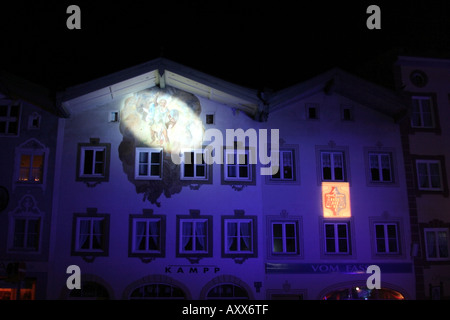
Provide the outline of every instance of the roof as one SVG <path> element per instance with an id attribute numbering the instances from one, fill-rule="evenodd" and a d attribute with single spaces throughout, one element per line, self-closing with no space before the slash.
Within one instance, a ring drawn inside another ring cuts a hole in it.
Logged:
<path id="1" fill-rule="evenodd" d="M 1 92 L 10 99 L 19 99 L 27 102 L 58 116 L 65 116 L 63 110 L 59 108 L 56 103 L 55 94 L 46 88 L 36 84 L 17 76 L 3 70 L 0 73 L 0 92 Z"/>
<path id="2" fill-rule="evenodd" d="M 290 104 L 313 95 L 319 92 L 323 92 L 326 94 L 339 94 L 391 117 L 396 121 L 403 117 L 407 112 L 407 106 L 401 95 L 393 91 L 370 82 L 347 72 L 339 68 L 334 68 L 309 80 L 279 91 L 271 95 L 267 101 L 270 106 L 269 113 L 280 109 Z"/>
<path id="3" fill-rule="evenodd" d="M 164 58 L 158 58 L 148 62 L 78 85 L 70 87 L 59 94 L 59 98 L 65 110 L 70 113 L 110 102 L 116 99 L 120 99 L 131 93 L 157 86 L 162 87 L 171 86 L 243 111 L 252 117 L 257 118 L 263 101 L 258 98 L 257 90 L 246 88 L 220 79 Z"/>

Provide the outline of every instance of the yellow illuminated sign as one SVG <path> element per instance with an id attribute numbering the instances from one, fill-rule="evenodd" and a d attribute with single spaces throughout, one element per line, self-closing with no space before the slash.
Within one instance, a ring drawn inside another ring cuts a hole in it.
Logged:
<path id="1" fill-rule="evenodd" d="M 323 218 L 344 218 L 351 217 L 350 195 L 349 184 L 348 182 L 322 182 L 322 198 Z"/>

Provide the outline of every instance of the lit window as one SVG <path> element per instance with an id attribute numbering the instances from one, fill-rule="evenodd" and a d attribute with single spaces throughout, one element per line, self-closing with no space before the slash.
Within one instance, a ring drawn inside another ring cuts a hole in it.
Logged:
<path id="1" fill-rule="evenodd" d="M 431 97 L 423 96 L 412 96 L 412 106 L 411 123 L 412 127 L 419 128 L 435 128 L 435 122 L 434 118 L 432 101 Z"/>
<path id="2" fill-rule="evenodd" d="M 149 180 L 160 179 L 162 178 L 163 156 L 163 152 L 162 148 L 136 148 L 135 167 L 135 178 L 141 180 Z"/>
<path id="3" fill-rule="evenodd" d="M 20 104 L 12 104 L 11 102 L 5 103 L 5 101 L 0 101 L 0 135 L 11 135 L 15 136 L 19 134 L 20 112 Z"/>
<path id="4" fill-rule="evenodd" d="M 425 246 L 426 256 L 427 260 L 449 260 L 449 228 L 424 228 L 425 236 Z"/>
<path id="5" fill-rule="evenodd" d="M 416 160 L 417 178 L 418 183 L 418 187 L 420 190 L 439 191 L 443 190 L 441 164 L 439 160 Z"/>
<path id="6" fill-rule="evenodd" d="M 19 182 L 34 183 L 42 183 L 43 177 L 44 155 L 42 154 L 39 155 L 35 154 L 22 154 L 20 160 L 19 178 Z"/>
<path id="7" fill-rule="evenodd" d="M 208 167 L 205 160 L 205 155 L 206 157 L 205 151 L 201 150 L 196 150 L 192 151 L 183 151 L 182 153 L 181 174 L 181 179 L 186 180 L 204 180 L 208 179 Z"/>
<path id="8" fill-rule="evenodd" d="M 321 157 L 322 181 L 345 181 L 345 173 L 344 152 L 327 152 L 323 151 L 320 153 Z"/>
<path id="9" fill-rule="evenodd" d="M 225 219 L 225 253 L 253 253 L 253 219 Z"/>
<path id="10" fill-rule="evenodd" d="M 18 147 L 17 147 L 15 152 L 16 156 L 15 173 L 14 171 L 15 186 L 28 186 L 32 185 L 45 188 L 45 179 L 47 164 L 47 158 L 49 150 L 36 139 L 30 139 L 25 142 Z"/>
<path id="11" fill-rule="evenodd" d="M 376 252 L 380 254 L 390 254 L 394 253 L 395 254 L 399 253 L 399 249 L 398 230 L 396 223 L 374 223 L 375 231 Z"/>
<path id="12" fill-rule="evenodd" d="M 325 253 L 338 254 L 350 254 L 349 228 L 347 223 L 324 223 L 325 241 Z"/>
<path id="13" fill-rule="evenodd" d="M 391 155 L 388 153 L 369 153 L 369 157 L 370 175 L 371 182 L 393 182 L 392 167 Z"/>
<path id="14" fill-rule="evenodd" d="M 208 219 L 180 219 L 180 247 L 180 253 L 207 253 L 208 249 Z"/>
<path id="15" fill-rule="evenodd" d="M 297 226 L 295 222 L 272 222 L 272 252 L 275 254 L 294 254 L 298 252 L 297 245 Z"/>

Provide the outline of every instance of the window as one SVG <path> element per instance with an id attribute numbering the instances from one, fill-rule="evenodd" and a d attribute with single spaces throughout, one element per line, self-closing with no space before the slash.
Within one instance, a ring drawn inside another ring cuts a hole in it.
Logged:
<path id="1" fill-rule="evenodd" d="M 332 223 L 326 222 L 328 223 L 324 223 L 325 247 L 325 253 L 330 254 L 350 254 L 350 242 L 349 227 L 348 223 Z"/>
<path id="2" fill-rule="evenodd" d="M 393 182 L 393 178 L 392 161 L 390 153 L 381 153 L 369 152 L 368 157 L 369 157 L 370 175 L 370 182 Z"/>
<path id="3" fill-rule="evenodd" d="M 48 159 L 47 158 L 49 150 L 36 139 L 33 138 L 28 140 L 15 149 L 15 153 L 16 161 L 14 170 L 14 186 L 37 186 L 45 189 L 45 177 Z"/>
<path id="4" fill-rule="evenodd" d="M 417 172 L 418 188 L 421 190 L 439 191 L 443 190 L 441 167 L 439 160 L 416 160 L 416 168 Z"/>
<path id="5" fill-rule="evenodd" d="M 298 253 L 297 234 L 298 236 L 297 226 L 296 222 L 272 222 L 271 235 L 272 233 L 272 254 L 294 254 Z"/>
<path id="6" fill-rule="evenodd" d="M 191 213 L 191 215 L 177 215 L 177 257 L 185 257 L 193 263 L 204 257 L 212 257 L 212 216 L 207 215 L 203 216 L 198 213 Z"/>
<path id="7" fill-rule="evenodd" d="M 449 228 L 424 228 L 425 236 L 425 246 L 426 256 L 427 260 L 449 260 Z"/>
<path id="8" fill-rule="evenodd" d="M 104 245 L 104 218 L 79 218 L 77 221 L 77 234 L 76 251 L 103 251 Z"/>
<path id="9" fill-rule="evenodd" d="M 252 180 L 252 169 L 249 160 L 249 151 L 240 149 L 231 149 L 233 150 L 226 149 L 225 152 L 225 180 L 240 181 L 248 181 Z"/>
<path id="10" fill-rule="evenodd" d="M 206 124 L 214 124 L 214 114 L 206 114 Z"/>
<path id="11" fill-rule="evenodd" d="M 132 242 L 132 253 L 161 253 L 161 219 L 157 218 L 134 218 L 132 224 L 133 231 Z"/>
<path id="12" fill-rule="evenodd" d="M 280 150 L 279 153 L 280 156 L 279 161 L 279 169 L 277 173 L 271 176 L 271 179 L 274 180 L 282 181 L 286 180 L 291 181 L 295 180 L 295 171 L 294 154 L 294 150 Z"/>
<path id="13" fill-rule="evenodd" d="M 19 178 L 19 182 L 26 183 L 42 183 L 43 179 L 44 154 L 21 154 L 20 161 Z"/>
<path id="14" fill-rule="evenodd" d="M 90 138 L 90 143 L 78 143 L 78 150 L 77 175 L 77 181 L 92 182 L 100 182 L 109 180 L 109 170 L 110 148 L 110 143 L 99 143 L 99 139 L 94 139 Z"/>
<path id="15" fill-rule="evenodd" d="M 81 284 L 81 288 L 77 290 L 70 290 L 69 299 L 92 300 L 109 300 L 109 294 L 107 289 L 102 285 L 94 281 L 83 281 Z"/>
<path id="16" fill-rule="evenodd" d="M 309 119 L 319 119 L 319 106 L 318 104 L 308 103 L 305 105 L 306 111 L 306 118 Z"/>
<path id="17" fill-rule="evenodd" d="M 350 121 L 354 120 L 354 116 L 353 107 L 351 106 L 346 105 L 342 105 L 341 108 L 341 117 L 343 121 Z"/>
<path id="18" fill-rule="evenodd" d="M 21 217 L 14 219 L 14 232 L 13 245 L 12 250 L 29 251 L 39 251 L 40 229 L 40 218 Z"/>
<path id="19" fill-rule="evenodd" d="M 28 128 L 29 130 L 33 130 L 40 129 L 41 121 L 41 115 L 35 112 L 31 114 L 28 119 Z"/>
<path id="20" fill-rule="evenodd" d="M 0 135 L 9 135 L 14 136 L 18 135 L 19 131 L 20 115 L 20 104 L 15 104 L 9 101 L 0 100 Z"/>
<path id="21" fill-rule="evenodd" d="M 162 148 L 136 148 L 135 167 L 135 178 L 141 180 L 152 180 L 157 179 L 157 180 L 162 178 L 163 156 L 163 152 Z"/>
<path id="22" fill-rule="evenodd" d="M 400 252 L 399 243 L 398 232 L 398 228 L 396 223 L 374 223 L 375 232 L 376 254 L 397 254 Z"/>
<path id="23" fill-rule="evenodd" d="M 147 284 L 139 287 L 132 291 L 129 297 L 131 299 L 185 299 L 186 295 L 183 290 L 175 286 L 167 284 L 159 283 L 155 283 L 151 284 Z"/>
<path id="24" fill-rule="evenodd" d="M 180 233 L 180 253 L 206 253 L 208 246 L 208 221 L 205 219 L 180 219 Z"/>
<path id="25" fill-rule="evenodd" d="M 235 300 L 239 300 L 243 299 L 245 300 L 249 299 L 249 295 L 245 289 L 237 285 L 229 283 L 231 284 L 224 284 L 218 285 L 209 290 L 205 299 L 212 300 L 218 299 L 223 300 L 230 299 Z"/>
<path id="26" fill-rule="evenodd" d="M 225 253 L 253 253 L 253 221 L 250 219 L 226 219 L 225 222 Z"/>
<path id="27" fill-rule="evenodd" d="M 429 96 L 412 96 L 412 101 L 411 126 L 415 128 L 435 128 L 435 121 L 433 111 L 433 107 L 432 98 Z"/>
<path id="28" fill-rule="evenodd" d="M 72 249 L 72 255 L 76 255 L 81 256 L 86 259 L 92 259 L 98 256 L 107 256 L 109 248 L 109 214 L 98 214 L 96 208 L 88 208 L 87 214 L 74 214 L 73 226 Z"/>
<path id="29" fill-rule="evenodd" d="M 81 168 L 80 177 L 104 177 L 105 173 L 105 154 L 106 152 L 105 147 L 85 147 L 80 151 L 82 152 L 81 157 L 82 164 Z"/>
<path id="30" fill-rule="evenodd" d="M 320 153 L 321 161 L 322 181 L 346 181 L 345 174 L 345 170 L 344 153 L 340 151 L 322 151 Z"/>
<path id="31" fill-rule="evenodd" d="M 183 159 L 182 157 L 181 171 L 180 169 L 181 175 L 181 179 L 186 180 L 208 180 L 208 165 L 206 164 L 205 157 L 206 156 L 205 151 L 201 150 L 195 150 L 193 151 L 183 151 L 182 153 Z"/>

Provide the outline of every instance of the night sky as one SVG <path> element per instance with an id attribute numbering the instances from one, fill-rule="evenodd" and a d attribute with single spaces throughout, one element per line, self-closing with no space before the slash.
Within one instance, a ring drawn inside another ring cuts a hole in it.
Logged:
<path id="1" fill-rule="evenodd" d="M 130 1 L 44 1 L 40 2 L 18 1 L 10 4 L 0 3 L 0 47 L 1 57 L 0 68 L 16 74 L 55 91 L 109 74 L 162 56 L 223 79 L 249 88 L 278 90 L 305 80 L 336 66 L 388 87 L 392 85 L 392 64 L 398 54 L 450 58 L 450 3 L 446 1 L 313 1 L 309 3 L 305 1 Z M 67 8 L 71 4 L 77 4 L 81 10 L 81 30 L 70 30 L 66 28 Z M 367 6 L 377 4 L 381 10 L 381 30 L 367 30 Z"/>

